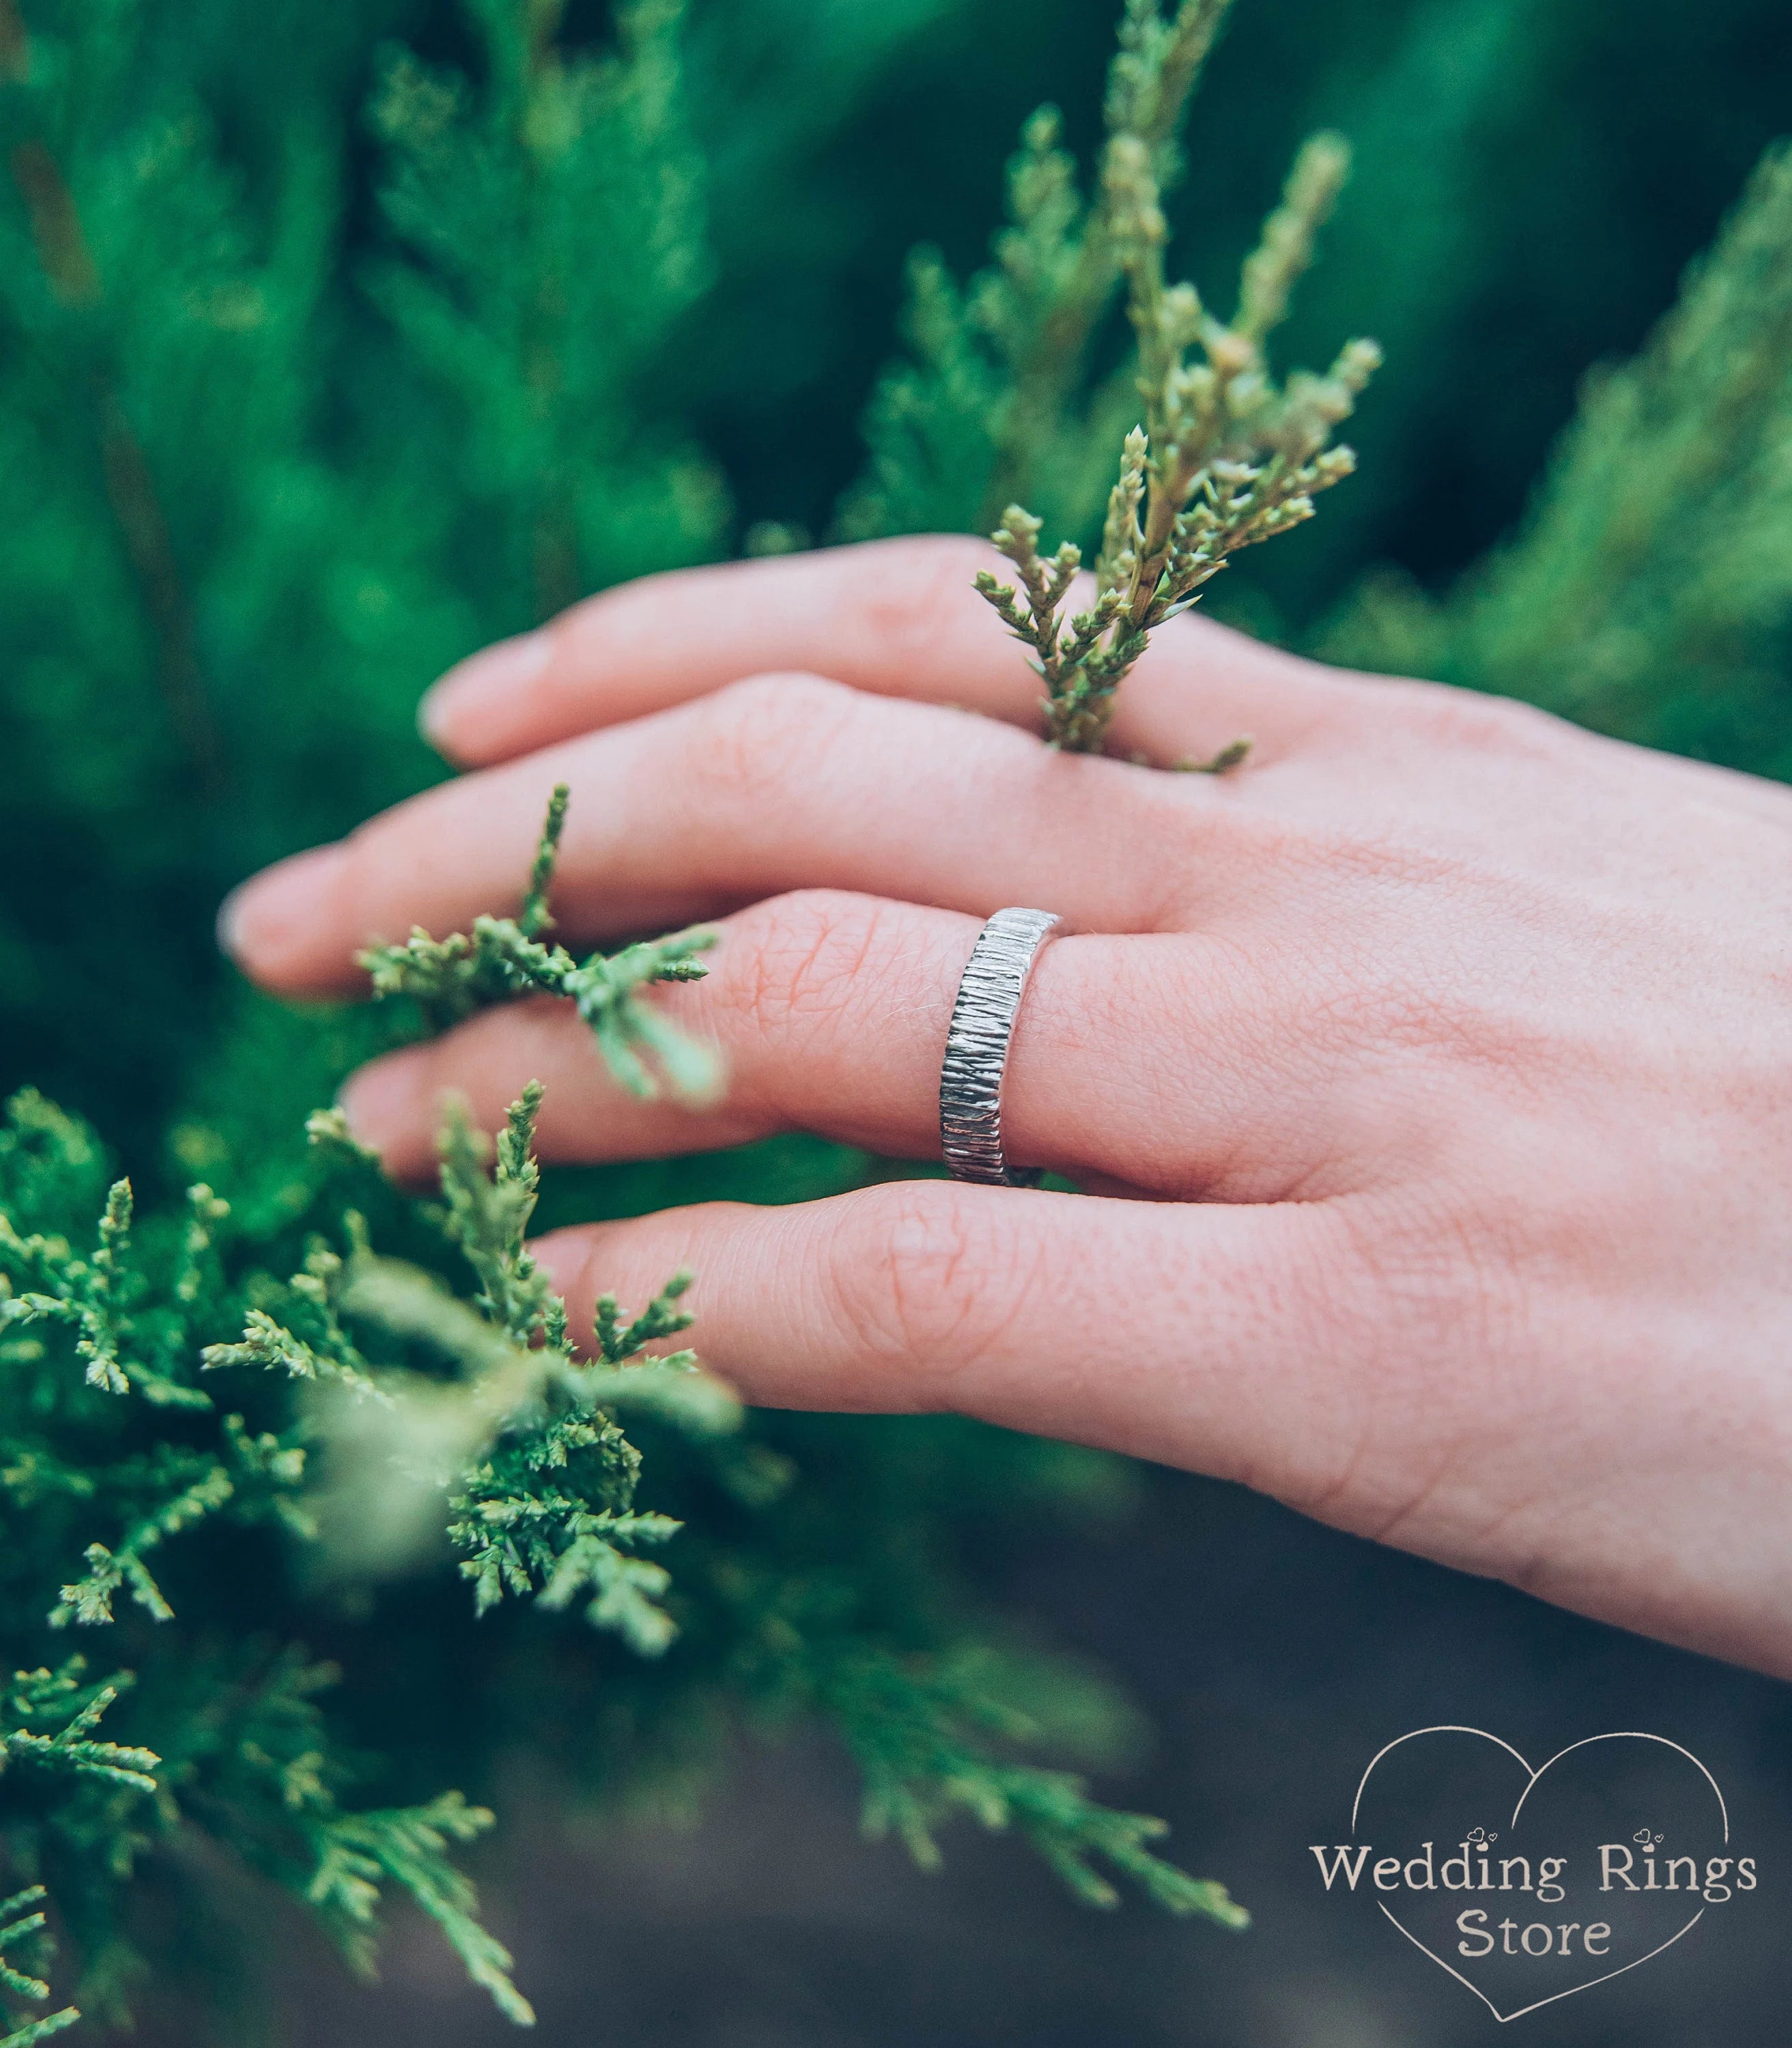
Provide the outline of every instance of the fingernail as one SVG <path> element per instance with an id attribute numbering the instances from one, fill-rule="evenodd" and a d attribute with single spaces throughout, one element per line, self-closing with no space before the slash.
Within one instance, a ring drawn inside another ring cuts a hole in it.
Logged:
<path id="1" fill-rule="evenodd" d="M 262 972 L 275 972 L 297 951 L 328 898 L 345 855 L 339 844 L 315 848 L 281 861 L 244 882 L 224 899 L 217 915 L 217 937 L 221 948 L 241 965 Z"/>
<path id="2" fill-rule="evenodd" d="M 419 727 L 427 741 L 439 749 L 453 745 L 467 721 L 478 720 L 480 712 L 527 688 L 546 668 L 551 654 L 550 635 L 539 629 L 493 645 L 464 660 L 424 695 L 418 708 Z"/>
<path id="3" fill-rule="evenodd" d="M 348 1078 L 337 1094 L 337 1104 L 355 1139 L 366 1148 L 383 1155 L 410 1133 L 418 1118 L 416 1062 L 401 1053 L 363 1066 Z"/>

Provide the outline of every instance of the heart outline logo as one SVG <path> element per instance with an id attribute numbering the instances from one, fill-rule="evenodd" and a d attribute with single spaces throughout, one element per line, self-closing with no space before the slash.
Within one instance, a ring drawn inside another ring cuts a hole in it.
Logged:
<path id="1" fill-rule="evenodd" d="M 1613 1740 L 1642 1740 L 1659 1744 L 1691 1762 L 1710 1786 L 1719 1809 L 1724 1844 L 1729 1844 L 1730 1828 L 1727 1805 L 1716 1779 L 1701 1759 L 1679 1744 L 1644 1731 L 1612 1731 L 1569 1744 L 1535 1769 L 1511 1744 L 1484 1729 L 1457 1724 L 1441 1724 L 1410 1732 L 1383 1747 L 1366 1767 L 1352 1806 L 1352 1834 L 1356 1833 L 1363 1794 L 1378 1765 L 1402 1744 L 1432 1735 L 1468 1735 L 1486 1740 L 1508 1754 L 1526 1774 L 1526 1782 L 1515 1806 L 1508 1827 L 1514 1829 L 1526 1802 L 1541 1779 L 1562 1759 L 1594 1744 Z M 1644 1955 L 1588 1981 L 1556 1992 L 1510 2013 L 1502 2013 L 1484 1992 L 1412 1933 L 1382 1900 L 1376 1900 L 1379 1910 L 1406 1938 L 1447 1974 L 1472 1992 L 1502 2025 L 1631 1972 L 1674 1945 L 1705 1916 L 1703 1905 L 1675 1934 Z"/>

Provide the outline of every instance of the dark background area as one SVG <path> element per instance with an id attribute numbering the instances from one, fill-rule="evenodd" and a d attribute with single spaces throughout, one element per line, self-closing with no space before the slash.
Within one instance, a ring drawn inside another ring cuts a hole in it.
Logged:
<path id="1" fill-rule="evenodd" d="M 1012 1844 L 960 1826 L 947 1837 L 944 1871 L 923 1876 L 897 1847 L 857 1838 L 850 1770 L 828 1751 L 745 1745 L 696 1827 L 670 1829 L 657 1821 L 571 1831 L 521 1783 L 506 1798 L 514 1823 L 485 1883 L 541 2018 L 537 2038 L 563 2048 L 1070 2048 L 1093 2041 L 1158 2048 L 1479 2048 L 1516 2037 L 1539 2048 L 1779 2048 L 1786 2038 L 1785 1868 L 1792 1837 L 1792 1714 L 1784 1687 L 1565 1616 L 1511 1592 L 1327 1531 L 1232 1489 L 1163 1474 L 1136 1526 L 1107 1542 L 1077 1535 L 984 1563 L 1011 1600 L 1127 1681 L 1154 1730 L 1141 1769 L 1104 1785 L 1110 1797 L 1172 1820 L 1173 1847 L 1198 1872 L 1221 1875 L 1255 1915 L 1241 1935 L 1168 1920 L 1135 1901 L 1109 1916 L 1077 1906 Z M 1724 1788 L 1739 1852 L 1759 1856 L 1761 1890 L 1714 1908 L 1673 1951 L 1626 1977 L 1503 2026 L 1387 1926 L 1368 1898 L 1325 1895 L 1308 1844 L 1348 1841 L 1351 1798 L 1371 1757 L 1409 1729 L 1465 1723 L 1502 1736 L 1536 1764 L 1583 1736 L 1639 1727 L 1693 1749 Z M 464 1985 L 428 1929 L 409 1925 L 393 1946 L 381 1991 L 348 1991 L 317 1943 L 289 1961 L 299 2048 L 378 2041 L 400 2048 L 495 2048 L 514 2036 Z"/>

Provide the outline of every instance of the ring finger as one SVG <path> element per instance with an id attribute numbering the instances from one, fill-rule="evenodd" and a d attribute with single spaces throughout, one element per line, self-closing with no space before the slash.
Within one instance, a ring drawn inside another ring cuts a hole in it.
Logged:
<path id="1" fill-rule="evenodd" d="M 457 1093 L 488 1129 L 531 1080 L 547 1089 L 540 1138 L 546 1157 L 564 1159 L 620 1159 L 712 1149 L 799 1128 L 898 1157 L 939 1157 L 938 1088 L 941 1055 L 959 981 L 979 929 L 976 918 L 867 897 L 807 890 L 764 902 L 727 921 L 708 977 L 658 998 L 675 1022 L 719 1046 L 729 1076 L 726 1093 L 712 1104 L 634 1101 L 609 1084 L 587 1029 L 565 1004 L 533 1003 L 488 1013 L 432 1044 L 406 1049 L 361 1071 L 343 1092 L 351 1124 L 401 1177 L 427 1174 L 442 1097 Z M 1002 1128 L 1010 1161 L 1162 1196 L 1258 1201 L 1336 1191 L 1351 1137 L 1336 1089 L 1313 1046 L 1241 950 L 1200 935 L 1068 936 L 1043 948 L 1021 1007 L 1005 1076 Z M 1201 995 L 1198 1017 L 1166 1010 L 1161 991 L 1185 981 L 1192 953 Z"/>

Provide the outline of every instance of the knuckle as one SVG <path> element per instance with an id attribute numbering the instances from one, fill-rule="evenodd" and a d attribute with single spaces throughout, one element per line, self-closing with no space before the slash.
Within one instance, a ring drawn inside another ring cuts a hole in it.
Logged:
<path id="1" fill-rule="evenodd" d="M 1212 855 L 1223 850 L 1239 873 L 1297 879 L 1330 875 L 1336 868 L 1336 850 L 1324 834 L 1306 822 L 1269 812 L 1257 814 L 1235 812 L 1210 813 L 1204 810 L 1195 816 L 1193 849 Z"/>
<path id="2" fill-rule="evenodd" d="M 1336 951 L 1360 969 L 1387 957 L 1391 941 L 1412 929 L 1415 905 L 1460 896 L 1480 887 L 1480 872 L 1474 863 L 1432 844 L 1405 824 L 1371 821 L 1315 825 L 1290 822 L 1258 836 L 1254 843 L 1261 862 L 1282 866 L 1305 887 L 1321 890 L 1340 913 L 1348 912 Z"/>
<path id="3" fill-rule="evenodd" d="M 838 1265 L 832 1277 L 836 1307 L 843 1324 L 863 1352 L 904 1367 L 924 1406 L 951 1407 L 960 1376 L 990 1358 L 1012 1327 L 1027 1297 L 1037 1253 L 999 1204 L 953 1200 L 932 1182 L 882 1190 L 875 1243 Z"/>
<path id="4" fill-rule="evenodd" d="M 855 608 L 863 629 L 897 665 L 925 667 L 952 643 L 972 609 L 975 575 L 997 559 L 987 545 L 968 537 L 943 535 L 906 537 L 869 544 L 861 552 L 857 569 Z"/>
<path id="5" fill-rule="evenodd" d="M 861 1000 L 867 965 L 880 951 L 880 931 L 890 913 L 874 900 L 838 891 L 818 890 L 793 892 L 758 905 L 732 921 L 735 941 L 723 951 L 731 971 L 716 977 L 718 997 L 750 1028 L 762 1035 L 797 1041 L 836 1026 L 851 1004 Z"/>
<path id="6" fill-rule="evenodd" d="M 684 784 L 694 804 L 707 808 L 723 801 L 732 805 L 762 801 L 786 788 L 834 743 L 853 711 L 855 693 L 846 686 L 813 674 L 782 673 L 751 677 L 727 685 L 703 700 L 694 717 L 699 737 L 683 764 Z"/>
<path id="7" fill-rule="evenodd" d="M 1435 1367 L 1445 1360 L 1489 1362 L 1504 1357 L 1507 1336 L 1522 1297 L 1511 1236 L 1499 1219 L 1452 1187 L 1405 1190 L 1395 1227 L 1381 1236 L 1375 1250 L 1365 1250 L 1384 1297 L 1391 1301 L 1421 1363 Z"/>
<path id="8" fill-rule="evenodd" d="M 1568 729 L 1561 720 L 1521 700 L 1446 685 L 1425 685 L 1424 705 L 1426 723 L 1433 738 L 1476 751 L 1535 752 L 1553 745 Z"/>
<path id="9" fill-rule="evenodd" d="M 1151 855 L 1128 863 L 1124 929 L 1150 932 L 1181 932 L 1210 915 L 1217 893 L 1240 890 L 1261 898 L 1269 887 L 1332 880 L 1336 867 L 1329 848 L 1309 824 L 1266 812 L 1210 803 L 1206 789 L 1190 786 L 1196 778 L 1144 770 L 1116 797 L 1096 789 L 1106 800 L 1102 809 L 1090 809 L 1091 831 L 1105 838 L 1115 832 L 1117 820 L 1138 848 L 1150 848 Z M 1118 763 L 1048 755 L 1042 773 L 1117 768 Z"/>
<path id="10" fill-rule="evenodd" d="M 1378 963 L 1367 963 L 1349 980 L 1340 980 L 1308 1011 L 1304 1022 L 1328 1047 L 1332 1073 L 1371 1084 L 1387 1104 L 1383 1144 L 1422 1147 L 1427 1130 L 1433 1137 L 1486 1110 L 1524 1112 L 1562 1071 L 1562 1050 L 1548 1022 L 1495 992 L 1434 973 L 1419 978 L 1392 975 Z"/>
<path id="11" fill-rule="evenodd" d="M 1472 992 L 1440 984 L 1435 979 L 1417 979 L 1375 971 L 1371 966 L 1332 990 L 1319 1010 L 1336 1039 L 1360 1050 L 1391 1053 L 1468 1052 L 1488 1044 L 1493 1022 Z"/>

